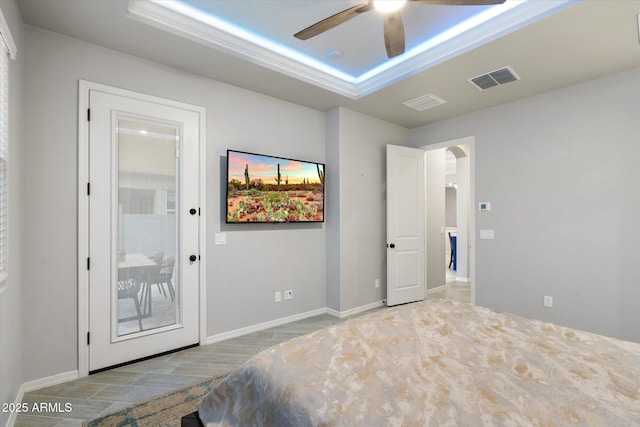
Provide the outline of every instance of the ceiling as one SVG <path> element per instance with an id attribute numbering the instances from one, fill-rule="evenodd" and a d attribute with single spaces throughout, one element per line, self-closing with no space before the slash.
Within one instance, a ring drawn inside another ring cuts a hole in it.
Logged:
<path id="1" fill-rule="evenodd" d="M 199 17 L 187 17 L 165 7 L 157 14 L 164 2 L 141 0 L 17 0 L 26 23 L 230 84 L 322 111 L 341 106 L 411 128 L 523 98 L 594 78 L 640 66 L 638 19 L 640 0 L 585 0 L 581 1 L 551 0 L 507 1 L 503 6 L 442 6 L 407 4 L 402 12 L 407 42 L 407 53 L 387 62 L 382 34 L 382 16 L 373 10 L 307 41 L 296 40 L 290 35 L 326 17 L 360 3 L 356 1 L 272 0 L 268 1 L 194 0 L 164 3 L 185 6 L 200 12 Z M 520 80 L 482 91 L 470 84 L 468 79 L 506 66 L 513 68 Z M 494 13 L 501 7 L 505 10 L 490 21 L 448 39 L 440 34 L 481 14 Z M 423 111 L 414 111 L 402 103 L 426 94 L 432 94 L 445 100 L 445 104 Z M 248 42 L 242 35 L 266 39 Z M 431 43 L 428 49 L 419 50 L 422 43 Z M 340 56 L 326 54 L 332 50 L 340 51 Z M 433 41 L 439 37 L 445 42 L 439 45 Z"/>
<path id="2" fill-rule="evenodd" d="M 372 0 L 373 9 L 360 13 L 351 11 L 369 8 L 369 4 L 353 1 L 326 1 L 256 0 L 231 1 L 189 0 L 131 0 L 129 4 L 129 17 L 282 73 L 353 99 L 358 99 L 405 78 L 488 42 L 571 4 L 571 0 L 539 1 L 509 1 L 487 6 L 458 6 L 425 4 L 395 0 L 390 2 L 402 6 L 399 18 L 404 24 L 400 33 L 406 40 L 404 53 L 388 59 L 384 45 L 384 27 L 386 14 L 376 10 L 377 0 Z M 321 19 L 343 11 L 353 17 L 343 24 L 305 40 L 300 40 L 294 36 L 302 24 L 306 27 Z M 420 0 L 438 2 L 444 0 Z"/>

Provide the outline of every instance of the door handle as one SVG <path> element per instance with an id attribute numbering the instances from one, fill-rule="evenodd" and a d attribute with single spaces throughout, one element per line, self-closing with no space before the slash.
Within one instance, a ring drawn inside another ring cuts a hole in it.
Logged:
<path id="1" fill-rule="evenodd" d="M 389 244 L 386 246 L 392 249 L 393 249 L 395 248 L 395 244 L 391 243 L 392 244 Z"/>
<path id="2" fill-rule="evenodd" d="M 195 255 L 191 255 L 189 258 L 189 259 L 191 262 L 195 262 L 197 260 L 197 256 Z"/>

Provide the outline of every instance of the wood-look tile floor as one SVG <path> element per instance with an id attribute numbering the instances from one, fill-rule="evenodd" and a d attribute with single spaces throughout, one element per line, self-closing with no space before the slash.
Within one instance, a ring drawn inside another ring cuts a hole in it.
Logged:
<path id="1" fill-rule="evenodd" d="M 63 408 L 65 404 L 71 404 L 72 411 L 58 416 L 47 414 L 18 414 L 15 427 L 64 426 L 78 426 L 85 420 L 109 413 L 130 405 L 209 378 L 214 375 L 226 372 L 241 365 L 257 353 L 279 343 L 346 320 L 325 314 L 279 326 L 218 343 L 202 346 L 163 356 L 92 375 L 76 380 L 26 393 L 22 401 L 30 407 L 35 403 L 56 403 Z"/>
<path id="2" fill-rule="evenodd" d="M 471 288 L 469 282 L 456 281 L 456 271 L 447 268 L 445 276 L 446 280 L 446 285 L 430 290 L 427 295 L 427 299 L 446 299 L 464 302 L 471 302 Z"/>
<path id="3" fill-rule="evenodd" d="M 47 403 L 57 404 L 64 409 L 64 404 L 71 404 L 72 411 L 58 415 L 35 413 L 18 415 L 15 427 L 81 426 L 83 420 L 87 420 L 157 396 L 228 371 L 241 365 L 257 353 L 286 340 L 347 320 L 324 314 L 220 342 L 190 349 L 92 375 L 76 380 L 26 393 L 22 401 L 30 407 L 34 404 Z M 428 299 L 445 298 L 468 301 L 468 285 L 457 282 L 448 284 L 436 292 L 429 295 Z"/>

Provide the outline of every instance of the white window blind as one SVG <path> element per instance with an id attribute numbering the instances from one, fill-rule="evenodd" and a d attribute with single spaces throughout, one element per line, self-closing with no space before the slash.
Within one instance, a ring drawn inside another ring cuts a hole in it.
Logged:
<path id="1" fill-rule="evenodd" d="M 9 53 L 4 42 L 4 34 L 0 41 L 0 287 L 4 287 L 8 275 L 7 271 L 8 245 L 8 167 L 9 163 L 8 134 L 9 117 L 8 110 L 9 103 L 8 68 Z"/>

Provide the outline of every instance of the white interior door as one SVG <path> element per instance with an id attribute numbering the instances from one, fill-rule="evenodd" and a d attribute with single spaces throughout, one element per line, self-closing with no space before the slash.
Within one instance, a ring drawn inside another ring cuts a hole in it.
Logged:
<path id="1" fill-rule="evenodd" d="M 387 145 L 387 306 L 396 305 L 421 300 L 425 297 L 425 171 L 425 155 L 423 150 L 399 146 Z"/>
<path id="2" fill-rule="evenodd" d="M 90 117 L 89 124 L 89 274 L 89 372 L 198 343 L 199 337 L 199 277 L 198 273 L 199 239 L 199 114 L 171 103 L 153 102 L 136 97 L 96 90 L 89 90 Z"/>

